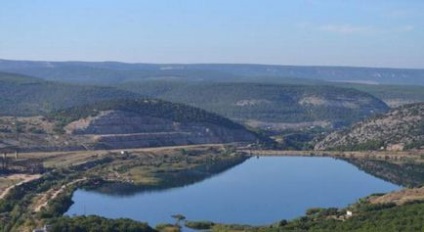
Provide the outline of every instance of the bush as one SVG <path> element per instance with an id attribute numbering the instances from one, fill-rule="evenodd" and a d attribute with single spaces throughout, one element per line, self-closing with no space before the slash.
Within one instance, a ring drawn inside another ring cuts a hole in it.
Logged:
<path id="1" fill-rule="evenodd" d="M 185 226 L 192 229 L 203 230 L 210 230 L 215 224 L 215 223 L 208 221 L 189 221 L 185 223 Z"/>

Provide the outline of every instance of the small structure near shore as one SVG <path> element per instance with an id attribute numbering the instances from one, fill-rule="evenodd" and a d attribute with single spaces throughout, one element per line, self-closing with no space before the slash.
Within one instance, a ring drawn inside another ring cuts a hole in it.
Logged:
<path id="1" fill-rule="evenodd" d="M 48 232 L 50 229 L 50 225 L 44 225 L 44 227 L 42 228 L 38 228 L 31 231 L 33 232 Z"/>
<path id="2" fill-rule="evenodd" d="M 391 144 L 387 145 L 387 146 L 386 150 L 389 151 L 403 151 L 405 146 L 405 144 L 401 143 L 397 144 Z"/>

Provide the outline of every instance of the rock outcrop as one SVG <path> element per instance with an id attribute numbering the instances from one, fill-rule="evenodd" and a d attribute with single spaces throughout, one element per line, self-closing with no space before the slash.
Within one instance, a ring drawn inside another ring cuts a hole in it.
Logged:
<path id="1" fill-rule="evenodd" d="M 424 144 L 424 103 L 418 103 L 395 108 L 386 114 L 376 117 L 367 120 L 356 124 L 350 129 L 333 133 L 329 135 L 315 146 L 315 150 L 389 150 L 393 151 L 416 148 L 421 148 Z"/>

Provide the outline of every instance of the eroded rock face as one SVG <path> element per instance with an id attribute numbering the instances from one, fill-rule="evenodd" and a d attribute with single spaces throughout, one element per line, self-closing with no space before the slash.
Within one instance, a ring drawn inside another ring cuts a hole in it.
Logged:
<path id="1" fill-rule="evenodd" d="M 91 150 L 102 149 L 117 149 L 150 147 L 184 145 L 199 144 L 209 144 L 239 142 L 252 142 L 256 141 L 256 136 L 248 131 L 240 127 L 236 129 L 210 123 L 188 122 L 183 123 L 161 118 L 141 115 L 134 112 L 113 110 L 101 112 L 95 116 L 82 119 L 72 122 L 65 127 L 65 134 L 58 134 L 53 131 L 53 124 L 42 127 L 43 133 L 24 128 L 33 128 L 37 125 L 50 123 L 40 118 L 18 119 L 24 129 L 17 140 L 16 133 L 8 130 L 0 131 L 0 143 L 13 144 L 19 147 L 20 152 L 49 151 Z M 3 120 L 5 125 L 12 119 L 3 117 L 0 121 Z"/>
<path id="2" fill-rule="evenodd" d="M 136 113 L 120 111 L 105 111 L 94 117 L 83 119 L 70 123 L 66 128 L 67 133 L 75 136 L 73 137 L 90 136 L 92 141 L 91 146 L 95 149 L 115 149 L 144 147 L 167 146 L 197 144 L 228 143 L 231 142 L 250 142 L 255 141 L 256 137 L 251 133 L 243 129 L 230 129 L 218 125 L 203 123 L 182 123 L 160 118 L 146 116 L 142 116 Z"/>
<path id="3" fill-rule="evenodd" d="M 97 135 L 108 134 L 121 134 L 144 133 L 150 133 L 172 131 L 178 130 L 178 123 L 175 123 L 169 120 L 145 116 L 141 116 L 137 113 L 120 111 L 105 111 L 96 116 L 78 120 L 67 125 L 65 130 L 71 134 L 93 134 Z"/>

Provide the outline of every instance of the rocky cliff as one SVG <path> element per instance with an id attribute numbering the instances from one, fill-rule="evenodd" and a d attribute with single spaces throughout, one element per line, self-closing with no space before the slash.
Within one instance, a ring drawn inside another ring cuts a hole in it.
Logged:
<path id="1" fill-rule="evenodd" d="M 72 122 L 65 127 L 68 134 L 74 135 L 74 137 L 83 136 L 91 136 L 91 146 L 97 149 L 111 149 L 130 148 L 160 146 L 166 146 L 196 144 L 225 143 L 234 142 L 250 142 L 255 141 L 255 136 L 251 133 L 241 128 L 230 128 L 212 123 L 186 122 L 179 122 L 157 117 L 146 116 L 133 112 L 129 112 L 117 110 L 103 111 L 96 116 L 82 119 Z"/>
<path id="2" fill-rule="evenodd" d="M 48 117 L 0 117 L 0 144 L 19 147 L 19 151 L 39 151 L 117 149 L 200 144 L 210 144 L 240 142 L 256 142 L 258 136 L 240 125 L 220 116 L 193 107 L 156 100 L 129 100 L 109 101 L 81 107 L 73 108 L 56 113 Z"/>

